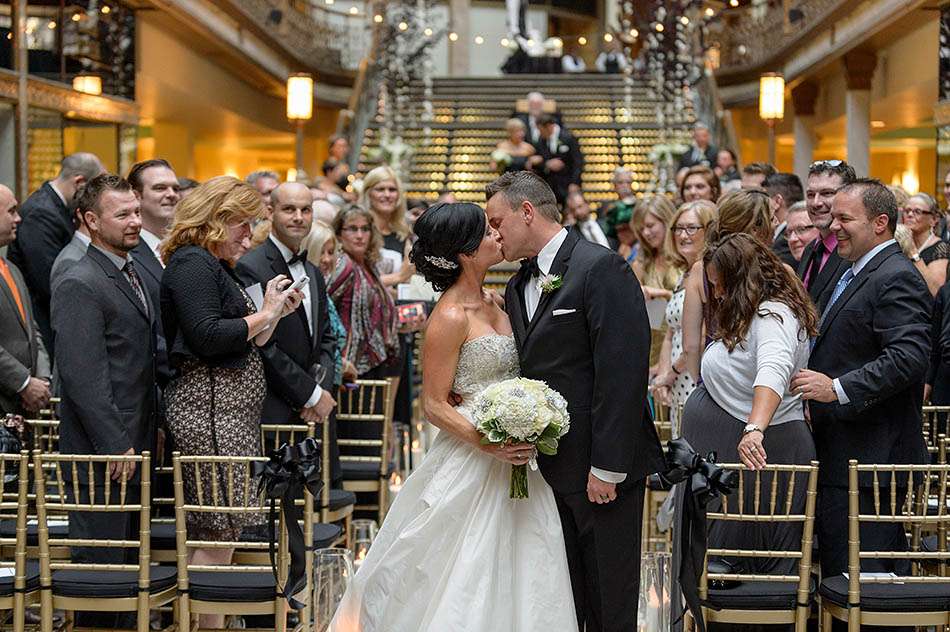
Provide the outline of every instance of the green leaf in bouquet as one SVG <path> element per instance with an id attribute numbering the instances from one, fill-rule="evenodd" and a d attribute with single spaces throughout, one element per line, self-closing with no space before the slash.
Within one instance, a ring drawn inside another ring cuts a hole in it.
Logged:
<path id="1" fill-rule="evenodd" d="M 550 456 L 557 454 L 558 443 L 556 439 L 547 438 L 543 438 L 535 444 L 538 451 L 543 454 Z"/>
<path id="2" fill-rule="evenodd" d="M 491 430 L 488 435 L 489 442 L 494 443 L 500 443 L 505 441 L 505 435 L 503 432 L 496 430 Z"/>

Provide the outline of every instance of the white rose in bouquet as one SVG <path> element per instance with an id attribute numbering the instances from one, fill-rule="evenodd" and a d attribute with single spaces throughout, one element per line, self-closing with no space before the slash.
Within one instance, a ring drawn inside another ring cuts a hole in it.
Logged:
<path id="1" fill-rule="evenodd" d="M 476 428 L 483 436 L 482 444 L 526 443 L 534 445 L 539 452 L 546 455 L 557 454 L 559 440 L 569 431 L 570 423 L 566 400 L 557 392 L 541 381 L 524 378 L 514 378 L 491 385 L 476 397 L 473 412 Z M 510 498 L 527 498 L 527 465 L 512 465 Z M 536 469 L 536 464 L 532 458 L 531 469 Z"/>

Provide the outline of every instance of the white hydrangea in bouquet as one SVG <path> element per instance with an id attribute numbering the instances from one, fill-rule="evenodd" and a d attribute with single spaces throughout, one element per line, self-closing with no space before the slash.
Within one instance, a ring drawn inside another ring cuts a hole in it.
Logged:
<path id="1" fill-rule="evenodd" d="M 476 397 L 473 408 L 473 416 L 477 430 L 483 435 L 482 444 L 528 443 L 535 446 L 538 452 L 549 456 L 557 453 L 559 441 L 570 429 L 570 419 L 565 398 L 544 382 L 525 378 L 512 378 L 489 386 Z M 510 482 L 510 498 L 528 498 L 527 465 L 513 465 Z M 538 468 L 533 458 L 529 463 L 533 470 Z"/>
<path id="2" fill-rule="evenodd" d="M 498 173 L 504 173 L 505 169 L 512 163 L 512 156 L 508 153 L 500 149 L 496 149 L 491 154 L 491 160 L 495 162 Z"/>

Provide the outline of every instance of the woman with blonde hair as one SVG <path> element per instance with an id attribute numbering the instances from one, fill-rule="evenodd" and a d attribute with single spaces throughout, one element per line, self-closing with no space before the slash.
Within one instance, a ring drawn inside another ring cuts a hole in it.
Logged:
<path id="1" fill-rule="evenodd" d="M 501 173 L 512 171 L 519 171 L 527 169 L 527 160 L 536 153 L 534 146 L 526 140 L 527 129 L 525 124 L 520 118 L 510 118 L 505 124 L 507 138 L 499 142 L 491 155 L 490 168 Z"/>
<path id="2" fill-rule="evenodd" d="M 250 248 L 251 221 L 264 215 L 263 200 L 252 186 L 233 177 L 223 176 L 206 181 L 178 204 L 170 234 L 162 246 L 162 256 L 166 264 L 161 286 L 161 309 L 170 362 L 175 374 L 165 391 L 166 421 L 177 449 L 184 455 L 257 456 L 261 451 L 259 425 L 266 387 L 262 361 L 257 347 L 266 344 L 280 319 L 294 312 L 303 298 L 300 292 L 289 288 L 291 281 L 279 274 L 267 283 L 261 308 L 257 309 L 233 270 L 234 263 Z M 255 514 L 203 513 L 189 515 L 189 538 L 237 542 L 244 527 L 257 522 Z M 191 560 L 198 564 L 230 564 L 233 548 L 194 549 Z M 212 484 L 223 485 L 228 473 L 209 463 L 199 468 L 203 490 L 211 489 Z M 186 503 L 197 504 L 197 492 L 193 477 L 185 477 Z M 223 616 L 202 615 L 202 627 L 223 627 Z M 238 490 L 232 503 L 253 503 L 253 498 L 241 498 Z M 243 481 L 235 481 L 234 490 L 247 489 Z"/>
<path id="3" fill-rule="evenodd" d="M 772 242 L 774 217 L 769 196 L 762 188 L 749 188 L 729 193 L 720 200 L 718 206 L 718 216 L 706 232 L 706 244 L 711 244 L 730 234 L 739 233 L 750 234 L 764 245 L 770 246 Z M 686 292 L 683 310 L 683 344 L 686 357 L 686 368 L 694 380 L 699 380 L 701 354 L 707 340 L 704 331 L 708 334 L 715 330 L 714 316 L 710 310 L 708 302 L 708 283 L 701 262 L 696 262 L 686 282 Z"/>
<path id="4" fill-rule="evenodd" d="M 631 221 L 631 227 L 635 234 L 640 245 L 632 267 L 635 274 L 640 282 L 646 300 L 669 300 L 683 271 L 671 263 L 666 252 L 666 237 L 676 210 L 671 201 L 664 195 L 655 195 L 643 199 L 638 205 L 636 213 Z M 658 327 L 652 329 L 650 364 L 655 374 L 666 329 L 665 323 L 661 322 Z"/>
<path id="5" fill-rule="evenodd" d="M 340 256 L 338 243 L 332 227 L 321 221 L 314 221 L 310 233 L 300 247 L 307 250 L 309 261 L 320 270 L 329 287 L 329 281 Z M 330 326 L 337 340 L 335 356 L 335 384 L 338 388 L 344 380 L 351 382 L 356 379 L 356 369 L 350 361 L 344 361 L 342 353 L 346 343 L 347 333 L 334 303 L 327 294 L 327 301 Z"/>
<path id="6" fill-rule="evenodd" d="M 671 219 L 666 235 L 666 251 L 671 264 L 681 272 L 667 306 L 666 315 L 667 329 L 662 343 L 657 376 L 653 383 L 654 395 L 659 402 L 672 408 L 670 417 L 674 437 L 679 435 L 679 410 L 695 387 L 695 382 L 686 369 L 686 358 L 683 352 L 683 312 L 687 280 L 695 264 L 701 260 L 705 245 L 706 231 L 715 218 L 715 205 L 707 200 L 698 200 L 681 205 Z"/>
<path id="7" fill-rule="evenodd" d="M 359 204 L 372 214 L 374 224 L 382 239 L 380 258 L 378 262 L 379 270 L 383 284 L 388 287 L 408 282 L 415 270 L 407 258 L 412 245 L 409 241 L 410 231 L 406 218 L 407 208 L 405 192 L 397 174 L 390 166 L 384 165 L 372 169 L 364 178 Z"/>

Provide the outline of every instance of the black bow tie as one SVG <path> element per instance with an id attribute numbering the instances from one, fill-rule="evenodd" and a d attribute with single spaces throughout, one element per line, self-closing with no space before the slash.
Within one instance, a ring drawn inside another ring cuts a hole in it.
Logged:
<path id="1" fill-rule="evenodd" d="M 301 250 L 300 252 L 292 256 L 287 262 L 288 266 L 293 265 L 296 263 L 306 263 L 307 259 L 308 251 L 306 250 Z"/>
<path id="2" fill-rule="evenodd" d="M 522 270 L 525 270 L 529 277 L 536 276 L 540 276 L 540 270 L 538 264 L 538 259 L 536 256 L 529 258 L 523 259 L 521 263 Z"/>

